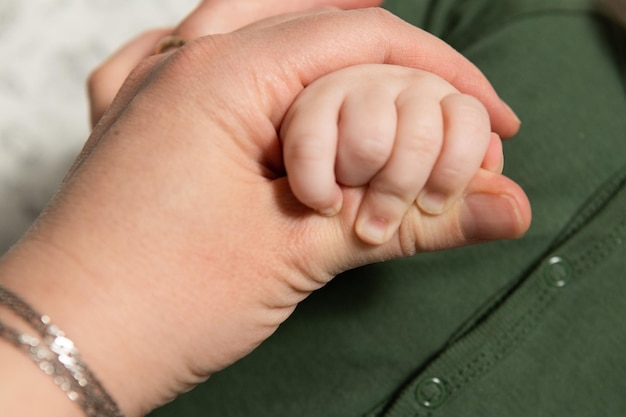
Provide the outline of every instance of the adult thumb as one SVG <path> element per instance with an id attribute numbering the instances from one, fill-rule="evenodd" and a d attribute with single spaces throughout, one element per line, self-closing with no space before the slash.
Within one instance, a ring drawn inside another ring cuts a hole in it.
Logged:
<path id="1" fill-rule="evenodd" d="M 372 246 L 361 241 L 353 230 L 359 205 L 364 193 L 362 188 L 344 189 L 344 207 L 337 216 L 330 218 L 316 216 L 314 226 L 307 225 L 309 250 L 320 255 L 315 257 L 316 266 L 309 265 L 313 271 L 321 266 L 331 277 L 339 273 L 361 265 L 397 258 L 415 255 L 422 252 L 437 251 L 491 241 L 519 238 L 529 229 L 531 218 L 531 210 L 529 200 L 520 186 L 505 176 L 482 169 L 474 178 L 463 197 L 447 211 L 439 215 L 423 214 L 415 204 L 407 213 L 398 231 L 388 243 L 380 246 Z"/>

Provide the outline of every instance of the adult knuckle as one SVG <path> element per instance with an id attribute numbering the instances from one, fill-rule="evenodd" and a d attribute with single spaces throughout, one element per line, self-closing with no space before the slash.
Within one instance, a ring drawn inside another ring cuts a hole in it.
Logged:
<path id="1" fill-rule="evenodd" d="M 379 7 L 370 7 L 372 8 L 359 9 L 354 13 L 361 13 L 365 15 L 363 20 L 370 20 L 366 27 L 368 27 L 370 34 L 374 35 L 374 38 L 381 42 L 388 42 L 388 28 L 400 19 L 387 10 Z"/>
<path id="2" fill-rule="evenodd" d="M 190 73 L 197 77 L 204 73 L 214 62 L 219 62 L 223 64 L 227 61 L 228 53 L 229 35 L 210 35 L 189 42 L 167 58 L 167 68 L 177 73 Z M 237 49 L 233 47 L 230 51 L 236 51 Z"/>
<path id="3" fill-rule="evenodd" d="M 405 216 L 398 229 L 398 240 L 400 253 L 404 257 L 409 257 L 414 255 L 423 249 L 419 238 L 421 234 L 417 217 L 409 214 Z"/>

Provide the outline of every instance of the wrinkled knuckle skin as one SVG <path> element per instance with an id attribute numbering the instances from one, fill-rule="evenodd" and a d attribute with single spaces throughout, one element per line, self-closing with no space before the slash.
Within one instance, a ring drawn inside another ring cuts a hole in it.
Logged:
<path id="1" fill-rule="evenodd" d="M 399 251 L 402 257 L 409 257 L 414 255 L 421 251 L 419 240 L 417 238 L 417 228 L 415 223 L 414 225 L 414 216 L 408 215 L 405 216 L 398 230 L 397 235 Z"/>

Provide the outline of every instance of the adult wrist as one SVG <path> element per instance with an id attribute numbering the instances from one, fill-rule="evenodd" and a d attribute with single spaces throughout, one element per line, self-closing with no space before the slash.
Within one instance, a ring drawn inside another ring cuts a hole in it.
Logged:
<path id="1" fill-rule="evenodd" d="M 80 351 L 80 355 L 101 384 L 119 406 L 125 416 L 129 417 L 141 415 L 149 409 L 147 390 L 133 380 L 136 373 L 141 374 L 142 363 L 136 359 L 144 355 L 135 349 L 142 344 L 124 340 L 124 333 L 117 328 L 123 324 L 129 331 L 133 324 L 132 320 L 123 320 L 122 317 L 135 317 L 130 312 L 124 313 L 124 309 L 94 284 L 94 280 L 84 268 L 79 267 L 77 261 L 70 259 L 41 240 L 27 238 L 8 253 L 0 262 L 0 283 L 25 300 L 37 310 L 52 318 L 54 322 L 69 335 Z M 50 390 L 58 390 L 60 399 L 71 404 L 63 409 L 79 410 L 77 415 L 84 416 L 80 408 L 71 403 L 61 390 L 48 381 L 43 381 L 52 387 L 47 389 L 46 398 L 51 399 L 54 395 Z M 5 324 L 16 329 L 25 330 L 24 321 L 5 314 Z M 28 372 L 33 381 L 50 378 L 40 371 L 35 363 L 29 364 L 36 372 Z M 36 334 L 45 349 L 51 350 L 52 341 L 44 341 L 42 335 Z M 57 408 L 61 406 L 59 399 L 53 398 Z M 35 334 L 30 327 L 27 334 Z M 8 346 L 22 355 L 14 346 Z"/>
<path id="2" fill-rule="evenodd" d="M 36 365 L 65 393 L 68 399 L 79 405 L 87 417 L 124 417 L 118 406 L 87 365 L 82 359 L 75 344 L 48 316 L 37 311 L 24 300 L 12 291 L 0 285 L 0 305 L 19 318 L 27 330 L 21 330 L 0 319 L 0 337 L 31 358 Z"/>
<path id="3" fill-rule="evenodd" d="M 71 401 L 67 397 L 53 382 L 50 377 L 44 374 L 28 357 L 0 338 L 0 367 L 2 371 L 0 381 L 0 415 L 16 417 L 36 417 L 40 416 L 55 417 L 84 417 L 84 414 L 78 405 Z"/>

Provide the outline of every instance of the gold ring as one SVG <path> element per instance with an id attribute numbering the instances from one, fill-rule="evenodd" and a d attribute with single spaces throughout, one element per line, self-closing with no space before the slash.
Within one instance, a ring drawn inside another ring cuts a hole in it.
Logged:
<path id="1" fill-rule="evenodd" d="M 159 54 L 166 52 L 173 49 L 177 49 L 181 47 L 186 44 L 186 40 L 180 36 L 172 35 L 167 35 L 160 40 L 156 45 L 154 53 Z"/>

